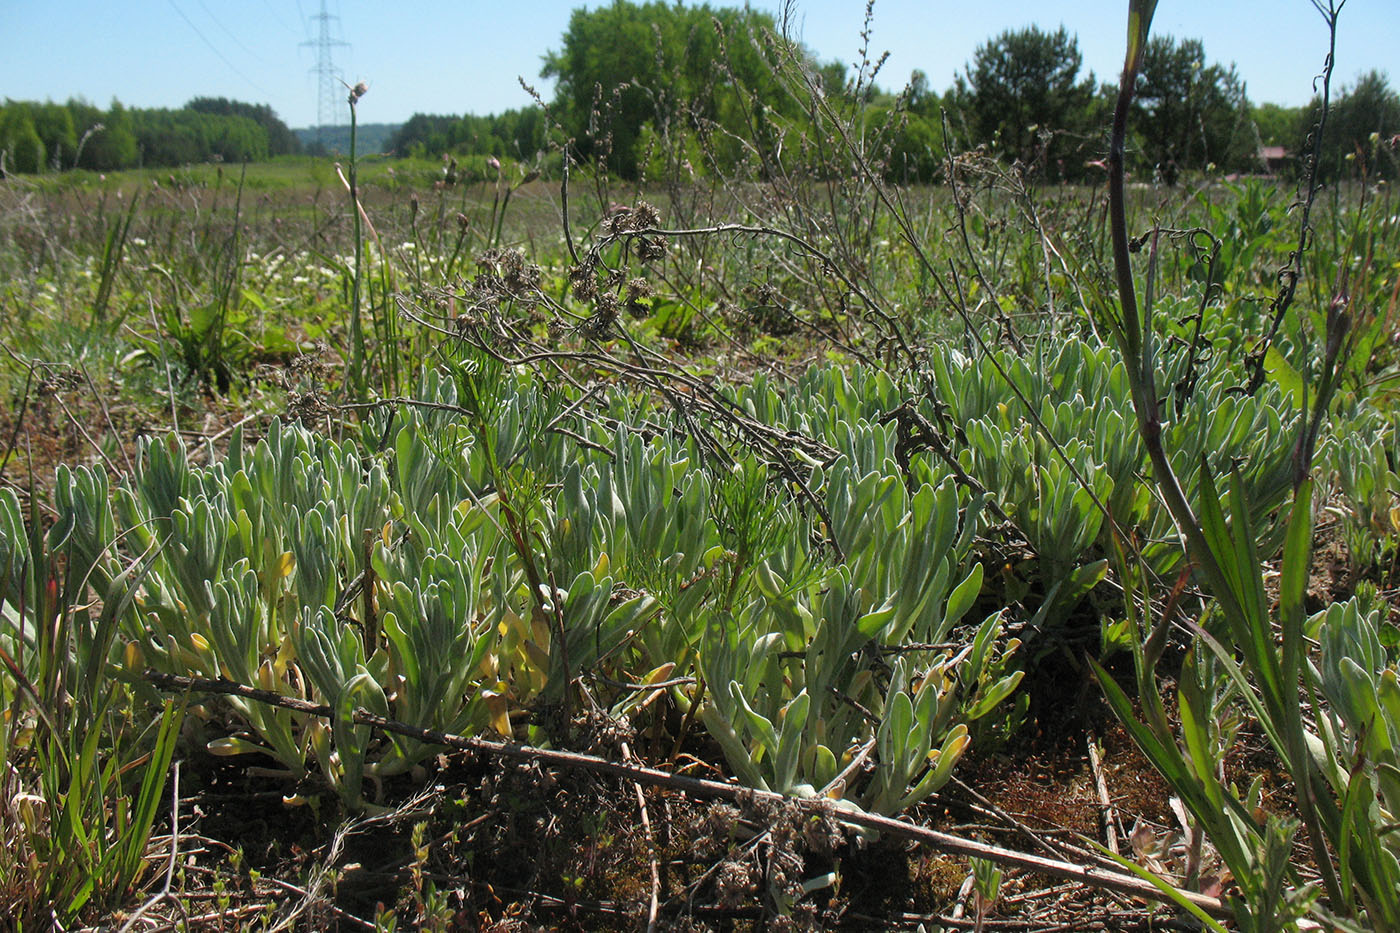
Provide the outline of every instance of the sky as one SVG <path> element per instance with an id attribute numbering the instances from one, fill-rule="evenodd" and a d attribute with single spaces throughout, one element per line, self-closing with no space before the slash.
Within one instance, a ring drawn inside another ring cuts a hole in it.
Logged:
<path id="1" fill-rule="evenodd" d="M 133 107 L 179 107 L 194 96 L 220 96 L 270 105 L 291 127 L 317 124 L 316 37 L 323 24 L 334 41 L 332 60 L 345 80 L 371 86 L 358 111 L 362 123 L 397 123 L 416 113 L 488 113 L 531 104 L 518 79 L 523 78 L 549 99 L 553 84 L 539 77 L 542 55 L 558 47 L 572 10 L 600 3 L 564 0 L 244 0 L 0 0 L 0 98 L 62 101 L 77 95 L 105 108 L 114 97 Z M 891 53 L 876 83 L 896 91 L 919 68 L 937 91 L 947 88 L 980 44 L 1003 30 L 1034 24 L 1051 31 L 1062 24 L 1078 37 L 1085 64 L 1101 82 L 1113 82 L 1121 66 L 1127 4 L 1124 0 L 875 0 L 870 57 Z M 1159 0 L 1153 33 L 1202 39 L 1208 60 L 1236 65 L 1253 101 L 1297 105 L 1307 102 L 1327 51 L 1327 33 L 1311 0 Z M 1372 67 L 1387 70 L 1400 59 L 1400 0 L 1347 0 L 1340 16 L 1336 79 L 1345 84 Z M 823 60 L 858 61 L 865 0 L 794 0 L 796 35 Z M 754 8 L 777 13 L 783 0 L 751 0 Z M 742 5 L 743 0 L 712 0 L 711 6 Z"/>

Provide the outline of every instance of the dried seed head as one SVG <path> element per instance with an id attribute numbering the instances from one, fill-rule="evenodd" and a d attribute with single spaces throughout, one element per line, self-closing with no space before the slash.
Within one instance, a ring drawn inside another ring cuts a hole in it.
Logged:
<path id="1" fill-rule="evenodd" d="M 637 255 L 641 261 L 649 263 L 663 258 L 666 253 L 666 238 L 659 236 L 639 237 L 637 243 Z"/>
<path id="2" fill-rule="evenodd" d="M 638 230 L 656 227 L 660 225 L 660 215 L 658 209 L 647 202 L 639 202 L 632 214 L 633 225 L 631 229 Z"/>
<path id="3" fill-rule="evenodd" d="M 651 307 L 647 300 L 651 298 L 653 294 L 652 286 L 648 280 L 639 277 L 630 280 L 627 284 L 626 297 L 626 311 L 633 317 L 639 319 L 647 317 L 651 312 Z"/>
<path id="4" fill-rule="evenodd" d="M 286 414 L 289 420 L 299 422 L 309 427 L 320 422 L 334 410 L 319 393 L 313 390 L 306 392 L 294 391 L 288 394 Z"/>
<path id="5" fill-rule="evenodd" d="M 618 297 L 610 292 L 603 292 L 597 295 L 594 307 L 594 313 L 580 325 L 580 331 L 586 336 L 592 339 L 602 339 L 608 336 L 618 317 Z"/>
<path id="6" fill-rule="evenodd" d="M 456 221 L 459 228 L 463 233 L 468 230 L 470 226 L 470 218 L 465 214 L 459 211 L 456 215 Z"/>
<path id="7" fill-rule="evenodd" d="M 606 232 L 614 235 L 627 232 L 632 228 L 632 208 L 620 205 L 613 205 L 603 222 L 603 226 Z"/>
<path id="8" fill-rule="evenodd" d="M 573 297 L 580 302 L 592 302 L 598 293 L 596 274 L 597 256 L 591 253 L 585 256 L 580 263 L 572 268 L 569 273 L 569 278 Z"/>
<path id="9" fill-rule="evenodd" d="M 476 258 L 477 266 L 481 270 L 474 282 L 474 290 L 484 297 L 519 299 L 529 299 L 534 297 L 542 282 L 542 273 L 538 266 L 529 263 L 521 249 L 486 250 Z"/>
<path id="10" fill-rule="evenodd" d="M 735 861 L 725 861 L 716 874 L 715 884 L 718 906 L 727 909 L 734 909 L 746 902 L 755 888 L 753 873 L 747 862 Z"/>
<path id="11" fill-rule="evenodd" d="M 538 291 L 542 280 L 542 273 L 538 266 L 528 262 L 523 252 L 518 249 L 510 249 L 503 253 L 501 261 L 502 278 L 506 286 L 515 294 Z"/>

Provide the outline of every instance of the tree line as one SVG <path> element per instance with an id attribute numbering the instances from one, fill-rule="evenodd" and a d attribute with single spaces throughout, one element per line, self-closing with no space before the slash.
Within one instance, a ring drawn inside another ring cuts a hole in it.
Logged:
<path id="1" fill-rule="evenodd" d="M 539 164 L 541 153 L 568 143 L 572 153 L 626 179 L 838 170 L 831 150 L 833 121 L 840 121 L 874 167 L 892 182 L 932 182 L 943 176 L 948 151 L 986 150 L 1038 180 L 1074 182 L 1098 177 L 1115 88 L 1084 68 L 1077 38 L 1062 27 L 1010 29 L 982 43 L 946 90 L 934 91 L 926 74 L 916 71 L 898 94 L 877 86 L 878 63 L 849 74 L 846 67 L 784 42 L 773 16 L 753 9 L 614 0 L 610 5 L 574 10 L 558 48 L 545 54 L 541 76 L 555 80 L 554 96 L 534 106 L 486 116 L 416 114 L 388 138 L 384 149 L 400 155 L 443 156 L 479 155 Z M 1134 174 L 1173 183 L 1184 173 L 1297 172 L 1317 124 L 1320 102 L 1297 108 L 1252 103 L 1237 69 L 1210 61 L 1200 40 L 1157 36 L 1146 49 L 1137 91 L 1129 156 Z M 62 104 L 7 101 L 0 108 L 0 168 L 14 173 L 76 167 L 103 170 L 209 161 L 255 161 L 302 150 L 302 144 L 269 107 L 216 98 L 197 98 L 178 110 L 127 109 L 115 100 L 106 112 L 80 100 Z M 1335 94 L 1318 155 L 1322 177 L 1395 176 L 1400 142 L 1400 98 L 1383 73 L 1372 71 Z M 1288 155 L 1265 159 L 1265 147 L 1283 147 Z"/>
<path id="2" fill-rule="evenodd" d="M 129 109 L 115 99 L 105 111 L 79 98 L 63 103 L 6 100 L 0 107 L 0 169 L 9 173 L 35 173 L 76 168 L 105 171 L 147 166 L 172 166 L 211 161 L 246 162 L 302 152 L 301 142 L 269 106 L 219 98 L 199 97 L 179 109 Z"/>
<path id="3" fill-rule="evenodd" d="M 776 40 L 777 24 L 769 14 L 755 10 L 616 0 L 610 5 L 574 11 L 557 50 L 546 53 L 541 75 L 556 81 L 555 96 L 543 106 L 488 116 L 413 116 L 387 144 L 397 154 L 492 155 L 530 161 L 551 141 L 569 140 L 575 156 L 599 161 L 620 177 L 632 179 L 684 172 L 729 173 L 747 161 L 761 170 L 802 170 L 804 157 L 818 163 L 822 142 L 811 133 L 814 85 L 829 113 L 845 114 L 867 154 L 891 181 L 928 182 L 940 178 L 949 145 L 960 151 L 980 147 L 1042 180 L 1077 181 L 1094 177 L 1106 149 L 1104 135 L 1117 87 L 1084 68 L 1077 38 L 1062 27 L 1010 29 L 985 42 L 941 94 L 917 71 L 899 94 L 879 89 L 870 78 Z M 1296 173 L 1318 119 L 1319 100 L 1301 108 L 1252 103 L 1236 67 L 1210 61 L 1201 40 L 1157 36 L 1148 44 L 1137 91 L 1130 154 L 1134 173 L 1174 183 L 1182 173 Z M 1400 100 L 1384 74 L 1372 71 L 1335 95 L 1318 159 L 1324 178 L 1365 172 L 1394 177 Z M 1287 157 L 1265 160 L 1263 147 L 1284 147 Z"/>

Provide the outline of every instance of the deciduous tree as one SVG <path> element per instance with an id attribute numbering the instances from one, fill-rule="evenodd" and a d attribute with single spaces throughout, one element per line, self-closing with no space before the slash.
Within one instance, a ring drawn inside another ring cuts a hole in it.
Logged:
<path id="1" fill-rule="evenodd" d="M 1318 166 L 1321 177 L 1330 179 L 1346 176 L 1364 167 L 1370 175 L 1393 178 L 1397 176 L 1397 161 L 1400 157 L 1393 140 L 1400 131 L 1400 97 L 1383 72 L 1373 70 L 1365 74 L 1333 100 L 1318 154 Z M 1299 151 L 1308 145 L 1317 123 L 1320 112 L 1320 99 L 1315 98 L 1307 109 L 1303 124 L 1297 132 Z"/>
<path id="2" fill-rule="evenodd" d="M 1233 68 L 1207 63 L 1203 44 L 1197 38 L 1180 41 L 1165 35 L 1150 39 L 1143 52 L 1142 66 L 1135 96 L 1133 125 L 1141 161 L 1169 184 L 1174 184 L 1181 171 L 1205 169 L 1212 165 L 1221 170 L 1242 171 L 1257 167 L 1257 140 L 1251 123 L 1244 85 Z"/>
<path id="3" fill-rule="evenodd" d="M 1082 57 L 1076 39 L 1062 27 L 1050 33 L 1033 26 L 1018 30 L 1008 30 L 978 47 L 964 73 L 956 78 L 955 95 L 973 144 L 988 143 L 1003 157 L 1054 180 L 1079 176 L 1085 155 L 1101 149 L 1094 124 L 1096 88 L 1093 75 L 1081 76 Z"/>

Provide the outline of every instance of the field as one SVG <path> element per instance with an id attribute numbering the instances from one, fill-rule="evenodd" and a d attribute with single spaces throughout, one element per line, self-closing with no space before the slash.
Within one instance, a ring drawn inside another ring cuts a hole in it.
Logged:
<path id="1" fill-rule="evenodd" d="M 1185 924 L 1271 931 L 1307 918 L 1334 928 L 1400 929 L 1400 686 L 1400 433 L 1396 414 L 1400 214 L 1390 188 L 1363 178 L 1310 193 L 1271 179 L 1186 179 L 1178 187 L 1040 186 L 974 152 L 953 158 L 943 187 L 891 188 L 862 168 L 627 185 L 582 169 L 546 181 L 518 166 L 300 162 L 0 181 L 0 622 L 3 782 L 0 912 L 14 929 L 1142 929 Z"/>

